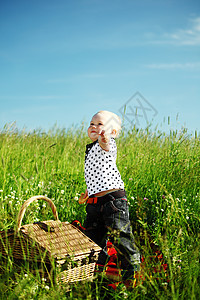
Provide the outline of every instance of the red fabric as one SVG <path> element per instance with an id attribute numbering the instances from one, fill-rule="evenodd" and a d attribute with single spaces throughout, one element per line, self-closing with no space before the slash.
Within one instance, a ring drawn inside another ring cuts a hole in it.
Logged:
<path id="1" fill-rule="evenodd" d="M 95 198 L 88 198 L 87 202 L 85 203 L 90 204 L 96 204 L 97 202 L 97 197 L 93 197 Z"/>
<path id="2" fill-rule="evenodd" d="M 148 277 L 153 277 L 157 280 L 162 280 L 162 277 L 159 277 L 158 274 L 164 272 L 165 274 L 165 281 L 169 282 L 167 271 L 168 269 L 168 264 L 164 261 L 163 254 L 159 250 L 155 250 L 155 245 L 151 242 L 150 246 L 152 250 L 153 254 L 152 256 L 148 257 L 148 266 L 146 262 L 145 257 L 142 257 L 141 260 L 140 271 L 135 273 L 135 280 L 127 280 L 123 282 L 127 288 L 131 285 L 132 287 L 136 286 L 139 282 L 141 283 L 146 280 L 143 270 L 148 271 Z M 96 264 L 96 268 L 95 272 L 99 272 L 100 273 L 104 272 L 107 277 L 112 280 L 117 282 L 109 285 L 111 287 L 115 290 L 122 279 L 120 265 L 119 267 L 118 261 L 117 252 L 112 243 L 108 239 L 107 246 L 107 252 L 109 256 L 108 262 L 106 266 Z M 76 220 L 71 223 L 83 232 L 86 230 L 85 229 L 78 220 Z M 96 197 L 94 198 L 90 198 L 93 202 Z M 149 260 L 152 263 L 150 267 Z"/>

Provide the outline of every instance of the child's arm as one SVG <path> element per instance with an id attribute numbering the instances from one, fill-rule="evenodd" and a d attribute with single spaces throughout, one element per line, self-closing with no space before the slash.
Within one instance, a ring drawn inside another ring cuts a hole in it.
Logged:
<path id="1" fill-rule="evenodd" d="M 110 136 L 106 135 L 104 130 L 102 130 L 101 134 L 99 136 L 98 140 L 99 144 L 103 150 L 108 151 L 110 150 Z"/>

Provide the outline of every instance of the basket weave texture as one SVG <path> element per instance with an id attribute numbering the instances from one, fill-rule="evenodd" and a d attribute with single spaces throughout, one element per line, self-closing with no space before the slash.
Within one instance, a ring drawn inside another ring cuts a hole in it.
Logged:
<path id="1" fill-rule="evenodd" d="M 94 274 L 95 263 L 101 250 L 102 249 L 77 228 L 68 222 L 63 222 L 59 221 L 56 208 L 51 199 L 44 196 L 34 196 L 26 201 L 22 206 L 17 219 L 17 229 L 0 232 L 0 251 L 3 257 L 11 256 L 16 260 L 20 260 L 27 261 L 31 263 L 41 263 L 50 266 L 54 263 L 57 267 L 56 281 L 66 283 L 91 279 Z M 22 226 L 22 221 L 25 211 L 29 204 L 37 200 L 42 200 L 48 202 L 52 210 L 55 220 L 50 220 Z"/>

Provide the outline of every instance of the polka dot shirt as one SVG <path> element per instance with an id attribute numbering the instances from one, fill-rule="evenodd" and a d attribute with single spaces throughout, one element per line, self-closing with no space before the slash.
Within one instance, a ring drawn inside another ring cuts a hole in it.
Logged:
<path id="1" fill-rule="evenodd" d="M 124 189 L 124 184 L 121 178 L 121 176 L 117 168 L 116 163 L 117 151 L 117 147 L 114 138 L 111 138 L 110 143 L 110 150 L 108 151 L 103 150 L 97 141 L 94 142 L 86 146 L 85 165 L 85 179 L 89 196 L 90 196 L 99 192 L 108 190 L 113 189 Z"/>

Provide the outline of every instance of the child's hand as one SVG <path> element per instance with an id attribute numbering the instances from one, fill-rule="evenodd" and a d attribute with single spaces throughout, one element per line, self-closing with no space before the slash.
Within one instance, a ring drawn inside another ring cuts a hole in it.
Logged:
<path id="1" fill-rule="evenodd" d="M 88 198 L 88 193 L 87 188 L 85 192 L 86 193 L 81 193 L 81 196 L 79 198 L 79 204 L 82 204 L 86 202 Z"/>
<path id="2" fill-rule="evenodd" d="M 109 140 L 110 142 L 110 135 L 108 134 L 106 134 L 105 130 L 102 130 L 99 136 L 98 140 L 100 145 L 103 150 L 108 151 L 109 151 L 110 147 Z"/>
<path id="3" fill-rule="evenodd" d="M 105 131 L 106 130 L 102 130 L 99 136 L 102 142 L 104 143 L 108 143 L 110 138 L 109 137 L 108 133 L 107 135 Z"/>

